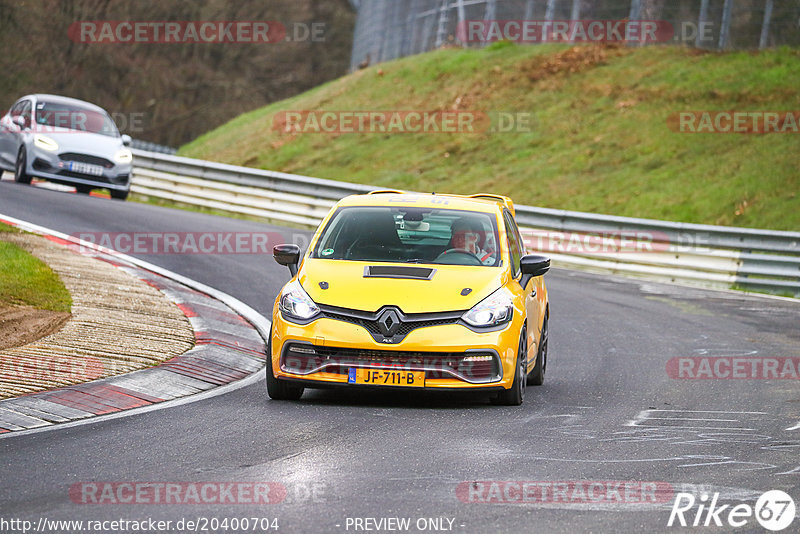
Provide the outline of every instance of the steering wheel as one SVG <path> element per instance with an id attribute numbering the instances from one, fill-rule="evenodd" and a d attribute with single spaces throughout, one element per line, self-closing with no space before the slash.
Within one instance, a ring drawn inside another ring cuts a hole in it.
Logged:
<path id="1" fill-rule="evenodd" d="M 451 254 L 460 254 L 472 261 L 475 263 L 468 263 L 465 265 L 483 265 L 482 261 L 473 253 L 467 250 L 458 248 L 451 248 L 443 252 L 437 257 L 435 261 L 437 262 L 445 256 Z"/>

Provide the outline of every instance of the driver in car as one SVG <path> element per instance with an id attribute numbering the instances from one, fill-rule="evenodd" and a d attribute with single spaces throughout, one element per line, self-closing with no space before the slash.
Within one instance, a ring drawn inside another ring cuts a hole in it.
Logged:
<path id="1" fill-rule="evenodd" d="M 462 250 L 469 252 L 477 257 L 483 265 L 495 265 L 496 259 L 494 250 L 485 250 L 484 247 L 491 248 L 486 245 L 487 239 L 486 232 L 478 222 L 465 218 L 461 218 L 454 221 L 451 226 L 451 239 L 448 248 Z"/>

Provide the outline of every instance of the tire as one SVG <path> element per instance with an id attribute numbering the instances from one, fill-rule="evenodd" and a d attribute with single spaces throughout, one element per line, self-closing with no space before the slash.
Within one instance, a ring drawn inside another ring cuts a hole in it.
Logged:
<path id="1" fill-rule="evenodd" d="M 119 200 L 124 201 L 126 200 L 129 194 L 129 191 L 121 191 L 110 189 L 112 190 L 109 190 L 111 198 Z"/>
<path id="2" fill-rule="evenodd" d="M 15 168 L 15 181 L 19 183 L 26 184 L 30 184 L 32 177 L 26 173 L 25 169 L 27 165 L 25 148 L 21 147 L 18 153 Z"/>
<path id="3" fill-rule="evenodd" d="M 271 333 L 267 348 L 266 382 L 267 392 L 271 399 L 276 400 L 299 400 L 303 394 L 305 388 L 292 385 L 282 380 L 277 379 L 274 374 L 271 357 Z"/>
<path id="4" fill-rule="evenodd" d="M 87 186 L 76 186 L 76 192 L 79 194 L 87 195 L 91 193 L 91 188 Z"/>
<path id="5" fill-rule="evenodd" d="M 522 404 L 524 399 L 524 394 L 527 383 L 527 374 L 525 373 L 526 365 L 526 359 L 527 339 L 525 326 L 522 328 L 516 361 L 516 368 L 512 387 L 499 393 L 491 399 L 492 404 L 507 406 L 518 406 Z"/>
<path id="6" fill-rule="evenodd" d="M 543 326 L 536 358 L 536 363 L 534 368 L 529 375 L 528 378 L 529 383 L 535 386 L 541 386 L 544 382 L 547 364 L 548 342 L 548 337 L 549 309 L 543 321 Z"/>

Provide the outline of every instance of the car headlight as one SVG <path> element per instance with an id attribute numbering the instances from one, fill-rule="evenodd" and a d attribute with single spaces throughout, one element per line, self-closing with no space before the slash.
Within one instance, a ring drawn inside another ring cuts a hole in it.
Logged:
<path id="1" fill-rule="evenodd" d="M 124 164 L 125 163 L 130 163 L 132 160 L 132 153 L 130 149 L 124 148 L 117 151 L 114 156 L 114 160 L 118 163 Z"/>
<path id="2" fill-rule="evenodd" d="M 319 308 L 308 295 L 296 279 L 286 285 L 283 290 L 280 298 L 279 307 L 282 313 L 289 318 L 297 319 L 305 321 L 310 319 L 319 313 Z"/>
<path id="3" fill-rule="evenodd" d="M 55 151 L 59 149 L 58 144 L 54 140 L 49 137 L 37 133 L 34 137 L 34 143 L 36 147 L 46 150 L 51 151 Z"/>
<path id="4" fill-rule="evenodd" d="M 463 315 L 462 318 L 468 324 L 475 327 L 490 327 L 502 324 L 511 320 L 513 313 L 513 302 L 508 290 L 504 288 L 501 288 L 477 304 Z"/>

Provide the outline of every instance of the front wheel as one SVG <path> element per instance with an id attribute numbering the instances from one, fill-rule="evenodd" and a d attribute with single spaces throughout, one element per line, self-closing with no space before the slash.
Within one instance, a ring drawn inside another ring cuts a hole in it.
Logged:
<path id="1" fill-rule="evenodd" d="M 274 375 L 272 364 L 271 352 L 271 340 L 272 336 L 270 334 L 270 339 L 267 346 L 266 384 L 268 394 L 272 400 L 299 400 L 304 392 L 304 388 L 293 385 L 282 380 L 277 379 Z"/>
<path id="2" fill-rule="evenodd" d="M 518 352 L 516 359 L 516 368 L 512 387 L 507 390 L 503 390 L 490 400 L 496 405 L 514 406 L 518 406 L 522 404 L 524 399 L 524 394 L 527 383 L 527 376 L 526 372 L 527 360 L 527 338 L 524 326 L 520 336 Z"/>
<path id="3" fill-rule="evenodd" d="M 19 151 L 17 156 L 15 168 L 15 181 L 19 183 L 30 184 L 31 180 L 31 176 L 27 174 L 26 169 L 27 165 L 25 148 L 23 146 Z"/>

